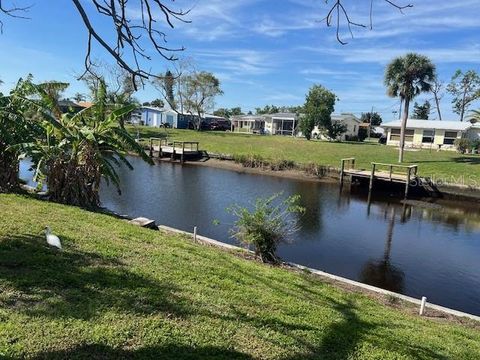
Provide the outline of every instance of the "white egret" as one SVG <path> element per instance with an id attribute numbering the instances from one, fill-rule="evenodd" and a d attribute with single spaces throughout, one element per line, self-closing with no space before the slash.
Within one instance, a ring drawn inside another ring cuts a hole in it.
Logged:
<path id="1" fill-rule="evenodd" d="M 59 237 L 51 233 L 51 230 L 49 226 L 46 226 L 45 229 L 46 240 L 49 245 L 55 247 L 59 249 L 62 249 L 62 246 Z"/>

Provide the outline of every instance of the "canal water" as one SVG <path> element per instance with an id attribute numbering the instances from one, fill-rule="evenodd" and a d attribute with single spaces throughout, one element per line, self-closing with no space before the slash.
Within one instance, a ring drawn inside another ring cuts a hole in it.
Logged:
<path id="1" fill-rule="evenodd" d="M 101 190 L 102 205 L 118 213 L 134 217 L 142 216 L 155 219 L 158 223 L 188 231 L 198 226 L 199 234 L 229 243 L 236 244 L 229 231 L 235 219 L 225 210 L 233 204 L 250 206 L 257 197 L 264 197 L 281 192 L 285 195 L 300 194 L 307 213 L 297 219 L 300 229 L 290 242 L 280 246 L 279 255 L 286 260 L 418 298 L 426 295 L 431 302 L 480 316 L 480 205 L 446 202 L 431 204 L 420 202 L 405 204 L 395 196 L 375 194 L 369 204 L 365 193 L 354 188 L 340 192 L 337 184 L 250 174 L 208 167 L 165 163 L 150 167 L 138 158 L 131 158 L 135 171 L 120 170 L 122 189 L 121 196 L 113 187 L 103 186 Z M 22 174 L 28 166 L 22 164 Z"/>

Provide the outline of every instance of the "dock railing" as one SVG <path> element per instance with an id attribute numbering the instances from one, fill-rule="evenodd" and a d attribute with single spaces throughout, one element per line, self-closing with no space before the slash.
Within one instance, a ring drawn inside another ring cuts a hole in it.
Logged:
<path id="1" fill-rule="evenodd" d="M 377 162 L 371 162 L 371 171 L 364 169 L 356 169 L 355 166 L 356 165 L 355 158 L 345 158 L 341 159 L 340 178 L 340 185 L 343 186 L 344 176 L 347 175 L 365 178 L 370 178 L 369 187 L 369 193 L 372 191 L 374 180 L 379 179 L 385 181 L 405 183 L 405 197 L 407 197 L 411 180 L 417 177 L 418 173 L 418 165 L 411 165 L 393 164 Z"/>
<path id="2" fill-rule="evenodd" d="M 185 159 L 185 154 L 199 154 L 199 142 L 193 141 L 172 141 L 167 138 L 150 138 L 150 157 L 154 157 L 153 156 L 155 149 L 155 145 L 158 144 L 158 156 L 159 158 L 163 157 L 163 154 L 166 153 L 170 154 L 172 162 L 174 159 L 176 154 L 180 152 L 181 160 L 182 164 Z"/>
<path id="3" fill-rule="evenodd" d="M 343 182 L 345 170 L 348 170 L 355 169 L 355 158 L 351 157 L 353 158 L 347 158 L 341 159 L 340 179 L 341 185 L 343 185 Z"/>
<path id="4" fill-rule="evenodd" d="M 408 195 L 409 187 L 412 179 L 417 176 L 418 172 L 418 165 L 410 165 L 390 164 L 386 163 L 372 162 L 372 167 L 371 174 L 370 178 L 369 191 L 371 191 L 373 187 L 373 183 L 375 176 L 376 171 L 382 168 L 387 168 L 388 178 L 392 182 L 395 174 L 405 176 L 405 199 Z"/>
<path id="5" fill-rule="evenodd" d="M 151 137 L 150 140 L 150 150 L 149 154 L 151 158 L 152 156 L 153 158 L 154 148 L 155 143 L 158 143 L 159 151 L 159 157 L 160 157 L 162 142 L 166 139 L 161 138 Z"/>

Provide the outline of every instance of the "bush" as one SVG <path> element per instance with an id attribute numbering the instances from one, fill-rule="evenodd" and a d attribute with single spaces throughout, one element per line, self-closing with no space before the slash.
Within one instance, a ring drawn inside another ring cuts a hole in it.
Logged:
<path id="1" fill-rule="evenodd" d="M 255 254 L 260 257 L 263 262 L 272 263 L 278 263 L 279 260 L 276 254 L 277 247 L 282 242 L 288 240 L 291 235 L 299 229 L 297 223 L 296 219 L 291 216 L 294 214 L 303 214 L 306 210 L 299 205 L 300 197 L 299 195 L 292 196 L 282 201 L 278 201 L 281 194 L 276 194 L 268 198 L 258 198 L 256 201 L 252 210 L 236 205 L 227 210 L 237 218 L 234 228 L 231 231 L 233 236 L 242 243 L 248 245 L 253 245 L 255 249 Z"/>
<path id="2" fill-rule="evenodd" d="M 472 142 L 470 139 L 464 138 L 460 138 L 462 139 L 456 139 L 454 143 L 455 146 L 458 152 L 464 154 L 467 150 L 472 148 Z"/>

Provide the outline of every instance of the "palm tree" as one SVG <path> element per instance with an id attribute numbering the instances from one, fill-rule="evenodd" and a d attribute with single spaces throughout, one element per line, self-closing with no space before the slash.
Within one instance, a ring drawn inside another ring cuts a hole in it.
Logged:
<path id="1" fill-rule="evenodd" d="M 405 131 L 409 114 L 409 108 L 411 100 L 416 96 L 423 92 L 430 92 L 432 84 L 436 78 L 435 70 L 435 66 L 428 57 L 419 54 L 409 53 L 404 56 L 395 58 L 386 68 L 385 77 L 384 81 L 387 88 L 388 95 L 392 97 L 399 97 L 404 105 L 404 111 L 402 116 L 399 153 L 399 162 L 403 162 L 403 156 L 405 141 Z"/>
<path id="2" fill-rule="evenodd" d="M 475 124 L 480 122 L 480 109 L 476 110 L 471 110 L 468 119 L 471 123 Z"/>
<path id="3" fill-rule="evenodd" d="M 108 103 L 105 83 L 101 81 L 94 104 L 89 108 L 83 110 L 76 114 L 67 113 L 57 117 L 54 101 L 46 90 L 44 84 L 32 85 L 38 99 L 25 97 L 22 99 L 40 114 L 44 131 L 42 137 L 37 137 L 34 141 L 21 144 L 21 149 L 32 158 L 35 168 L 35 180 L 42 182 L 46 180 L 50 200 L 61 203 L 90 208 L 100 206 L 99 189 L 102 178 L 108 183 L 113 183 L 120 192 L 120 181 L 115 167 L 125 164 L 128 168 L 133 169 L 126 156 L 130 151 L 140 155 L 146 162 L 152 162 L 145 152 L 125 130 L 119 126 L 119 119 L 125 116 L 135 109 L 135 105 L 120 107 L 113 106 Z M 54 86 L 50 82 L 48 88 Z"/>

